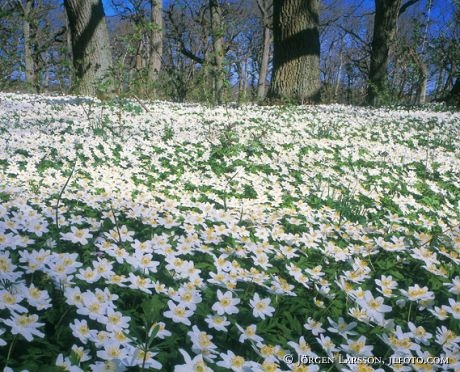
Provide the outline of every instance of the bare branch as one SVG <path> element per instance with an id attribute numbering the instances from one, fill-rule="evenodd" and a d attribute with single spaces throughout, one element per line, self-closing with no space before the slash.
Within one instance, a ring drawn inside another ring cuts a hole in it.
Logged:
<path id="1" fill-rule="evenodd" d="M 409 7 L 420 1 L 418 0 L 409 0 L 404 4 L 403 4 L 399 10 L 398 17 L 402 15 Z"/>
<path id="2" fill-rule="evenodd" d="M 369 47 L 369 43 L 360 36 L 353 31 L 348 29 L 347 29 L 341 25 L 338 25 L 339 28 L 345 32 L 351 35 L 359 41 L 368 47 Z"/>

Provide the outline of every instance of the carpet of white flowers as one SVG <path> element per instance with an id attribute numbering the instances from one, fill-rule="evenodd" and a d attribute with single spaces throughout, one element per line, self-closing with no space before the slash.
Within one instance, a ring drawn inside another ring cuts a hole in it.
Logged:
<path id="1" fill-rule="evenodd" d="M 408 371 L 460 371 L 460 113 L 437 107 L 421 109 L 373 109 L 343 106 L 207 108 L 199 105 L 119 100 L 101 102 L 83 98 L 0 94 L 0 367 L 7 371 L 132 371 L 157 369 L 167 371 Z"/>

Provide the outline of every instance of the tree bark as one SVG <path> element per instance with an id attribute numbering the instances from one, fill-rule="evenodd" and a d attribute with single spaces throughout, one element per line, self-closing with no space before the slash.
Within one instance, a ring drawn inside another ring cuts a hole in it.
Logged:
<path id="1" fill-rule="evenodd" d="M 343 63 L 343 55 L 341 50 L 340 52 L 340 61 L 337 73 L 337 77 L 334 89 L 334 94 L 333 96 L 334 100 L 337 100 L 339 94 L 339 90 L 341 85 L 341 79 Z"/>
<path id="2" fill-rule="evenodd" d="M 269 93 L 269 97 L 273 99 L 285 99 L 299 103 L 315 103 L 320 101 L 320 74 L 319 61 L 320 51 L 319 28 L 319 0 L 274 0 L 274 17 L 273 24 L 274 44 L 273 75 Z"/>
<path id="3" fill-rule="evenodd" d="M 263 30 L 263 34 L 262 57 L 260 63 L 259 74 L 257 88 L 257 97 L 259 101 L 264 100 L 266 93 L 266 84 L 268 72 L 270 55 L 270 49 L 272 40 L 271 27 L 273 19 L 272 18 L 272 8 L 273 4 L 271 0 L 257 0 L 257 5 L 262 16 Z"/>
<path id="4" fill-rule="evenodd" d="M 271 31 L 268 26 L 264 26 L 263 35 L 263 44 L 262 57 L 260 67 L 257 92 L 257 98 L 262 101 L 265 97 L 266 91 L 266 83 L 268 72 L 268 68 L 270 55 L 271 37 Z"/>
<path id="5" fill-rule="evenodd" d="M 450 105 L 455 105 L 459 107 L 460 107 L 460 77 L 458 77 L 455 82 L 451 90 L 448 94 L 444 99 L 445 102 Z"/>
<path id="6" fill-rule="evenodd" d="M 239 103 L 243 102 L 246 98 L 246 93 L 248 88 L 247 77 L 247 61 L 243 60 L 244 61 L 237 62 L 238 74 L 238 103 Z"/>
<path id="7" fill-rule="evenodd" d="M 211 28 L 211 33 L 213 44 L 212 72 L 214 84 L 214 93 L 216 102 L 219 104 L 223 104 L 225 72 L 223 68 L 224 62 L 224 50 L 223 29 L 221 8 L 218 0 L 209 0 Z"/>
<path id="8" fill-rule="evenodd" d="M 150 35 L 150 53 L 149 58 L 148 77 L 150 81 L 157 81 L 159 73 L 161 69 L 163 46 L 163 6 L 161 0 L 151 0 L 151 17 L 152 29 Z"/>
<path id="9" fill-rule="evenodd" d="M 69 21 L 72 43 L 73 62 L 76 74 L 76 79 L 77 89 L 79 93 L 87 95 L 94 95 L 99 91 L 98 86 L 101 90 L 112 91 L 113 86 L 109 77 L 110 71 L 112 67 L 112 58 L 108 31 L 103 7 L 102 0 L 63 0 Z"/>
<path id="10" fill-rule="evenodd" d="M 35 71 L 35 65 L 33 56 L 33 52 L 31 36 L 31 25 L 30 21 L 33 4 L 33 0 L 26 0 L 24 4 L 22 0 L 19 3 L 22 14 L 22 25 L 24 41 L 24 53 L 25 75 L 26 82 L 31 86 L 36 87 L 36 83 L 37 81 Z"/>
<path id="11" fill-rule="evenodd" d="M 428 70 L 426 65 L 422 59 L 417 53 L 417 51 L 413 48 L 409 48 L 409 53 L 411 56 L 419 71 L 419 79 L 417 83 L 416 96 L 416 104 L 424 104 L 426 101 L 426 95 L 428 75 Z"/>
<path id="12" fill-rule="evenodd" d="M 396 30 L 398 16 L 400 12 L 401 0 L 375 0 L 376 11 L 374 21 L 373 37 L 371 47 L 371 55 L 369 75 L 369 82 L 366 99 L 368 104 L 375 105 L 382 103 L 382 97 L 388 89 L 388 79 L 387 70 L 389 53 L 390 47 L 393 41 Z"/>

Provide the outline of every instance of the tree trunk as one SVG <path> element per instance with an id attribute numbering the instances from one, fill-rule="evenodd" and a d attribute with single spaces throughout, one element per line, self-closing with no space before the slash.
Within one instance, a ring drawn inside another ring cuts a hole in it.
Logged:
<path id="1" fill-rule="evenodd" d="M 257 98 L 262 101 L 265 97 L 266 91 L 266 82 L 268 73 L 268 69 L 270 53 L 271 37 L 271 33 L 270 29 L 268 25 L 264 25 L 263 34 L 263 44 L 262 57 L 260 67 L 257 92 Z"/>
<path id="2" fill-rule="evenodd" d="M 90 95 L 95 95 L 98 90 L 105 91 L 112 91 L 113 87 L 109 77 L 110 71 L 112 67 L 112 60 L 109 37 L 102 2 L 102 0 L 63 0 L 69 21 L 72 43 L 73 62 L 76 73 L 77 85 L 77 89 L 81 94 Z"/>
<path id="3" fill-rule="evenodd" d="M 31 86 L 35 87 L 36 85 L 35 65 L 33 57 L 32 43 L 31 36 L 31 28 L 30 21 L 31 13 L 33 2 L 32 0 L 27 0 L 24 5 L 21 0 L 20 5 L 22 9 L 23 15 L 22 20 L 24 43 L 24 52 L 25 74 L 25 78 L 27 83 Z"/>
<path id="4" fill-rule="evenodd" d="M 213 59 L 212 74 L 213 78 L 215 99 L 218 104 L 223 104 L 225 72 L 223 68 L 224 62 L 223 29 L 221 9 L 218 0 L 210 0 L 209 2 L 211 26 L 211 33 L 213 44 Z"/>
<path id="5" fill-rule="evenodd" d="M 340 51 L 340 62 L 337 74 L 336 84 L 335 85 L 333 98 L 335 99 L 333 100 L 337 100 L 339 94 L 339 90 L 341 85 L 341 79 L 343 63 L 343 58 L 342 51 Z"/>
<path id="6" fill-rule="evenodd" d="M 140 74 L 144 66 L 142 54 L 143 44 L 143 40 L 141 39 L 137 42 L 139 43 L 137 48 L 136 50 L 135 63 L 135 67 L 136 73 Z"/>
<path id="7" fill-rule="evenodd" d="M 163 6 L 161 0 L 151 0 L 151 16 L 152 28 L 150 36 L 150 51 L 149 60 L 148 77 L 150 81 L 156 81 L 160 72 L 161 68 L 163 48 Z"/>
<path id="8" fill-rule="evenodd" d="M 263 29 L 263 34 L 262 57 L 260 62 L 258 74 L 257 93 L 257 99 L 260 101 L 264 99 L 266 94 L 266 84 L 269 66 L 270 53 L 270 49 L 272 40 L 272 36 L 271 29 L 273 21 L 273 0 L 256 0 L 258 7 L 262 17 Z"/>
<path id="9" fill-rule="evenodd" d="M 426 95 L 428 75 L 428 70 L 426 65 L 415 49 L 410 48 L 409 52 L 411 55 L 419 71 L 419 79 L 417 83 L 416 96 L 416 104 L 424 104 L 426 101 Z"/>
<path id="10" fill-rule="evenodd" d="M 273 23 L 274 43 L 273 75 L 269 93 L 269 97 L 273 99 L 285 99 L 299 103 L 314 103 L 320 101 L 320 76 L 319 61 L 320 51 L 319 28 L 319 0 L 274 0 L 274 19 Z"/>
<path id="11" fill-rule="evenodd" d="M 238 85 L 238 103 L 239 103 L 243 102 L 246 98 L 247 88 L 247 60 L 243 60 L 238 63 L 237 64 L 239 78 Z"/>
<path id="12" fill-rule="evenodd" d="M 439 76 L 437 76 L 435 92 L 434 96 L 437 101 L 441 96 L 442 83 L 444 74 L 442 68 L 439 68 L 437 74 Z"/>
<path id="13" fill-rule="evenodd" d="M 460 77 L 458 77 L 455 82 L 451 90 L 445 98 L 444 100 L 447 104 L 451 105 L 455 105 L 459 107 L 460 107 Z"/>
<path id="14" fill-rule="evenodd" d="M 371 105 L 376 105 L 382 103 L 382 96 L 386 93 L 388 86 L 388 78 L 387 71 L 389 52 L 390 47 L 393 41 L 396 30 L 397 21 L 401 5 L 401 0 L 375 0 L 376 9 L 374 21 L 373 37 L 371 47 L 371 55 L 369 75 L 369 82 L 367 94 L 367 103 Z"/>

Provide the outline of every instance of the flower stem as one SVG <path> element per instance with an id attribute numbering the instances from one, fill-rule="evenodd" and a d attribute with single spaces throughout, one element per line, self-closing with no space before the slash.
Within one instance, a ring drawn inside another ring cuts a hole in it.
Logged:
<path id="1" fill-rule="evenodd" d="M 13 348 L 14 345 L 17 338 L 17 336 L 16 334 L 12 341 L 8 350 L 7 358 L 5 364 L 5 369 L 8 365 L 9 361 Z"/>

